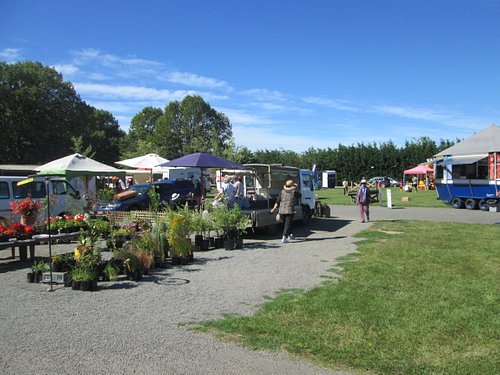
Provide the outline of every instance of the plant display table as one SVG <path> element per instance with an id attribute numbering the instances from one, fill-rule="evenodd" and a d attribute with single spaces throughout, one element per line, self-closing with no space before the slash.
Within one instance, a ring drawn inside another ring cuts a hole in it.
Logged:
<path id="1" fill-rule="evenodd" d="M 8 241 L 4 242 L 0 242 L 0 250 L 6 249 L 10 248 L 12 252 L 12 258 L 16 257 L 15 256 L 15 248 L 16 242 L 14 241 Z"/>
<path id="2" fill-rule="evenodd" d="M 12 253 L 12 258 L 15 259 L 15 251 L 16 247 L 19 248 L 19 256 L 21 261 L 26 261 L 28 258 L 28 248 L 30 253 L 29 259 L 32 260 L 34 259 L 36 241 L 33 239 L 28 239 L 26 240 L 12 240 L 5 242 L 0 243 L 0 250 L 10 248 Z"/>

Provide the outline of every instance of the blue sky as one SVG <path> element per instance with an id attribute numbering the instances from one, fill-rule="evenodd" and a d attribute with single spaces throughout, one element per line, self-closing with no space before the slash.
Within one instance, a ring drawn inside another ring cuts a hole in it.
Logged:
<path id="1" fill-rule="evenodd" d="M 354 144 L 392 141 L 399 146 L 424 135 L 436 140 L 468 137 L 492 124 L 500 124 L 500 0 L 379 0 L 252 0 L 199 1 L 191 0 L 138 1 L 126 0 L 0 0 L 0 61 L 37 61 L 56 68 L 88 104 L 111 112 L 124 130 L 128 130 L 131 118 L 147 105 L 162 108 L 172 100 L 181 100 L 185 95 L 198 94 L 217 110 L 226 114 L 232 125 L 236 144 L 252 149 L 285 149 L 300 152 L 312 147 L 323 148 Z"/>

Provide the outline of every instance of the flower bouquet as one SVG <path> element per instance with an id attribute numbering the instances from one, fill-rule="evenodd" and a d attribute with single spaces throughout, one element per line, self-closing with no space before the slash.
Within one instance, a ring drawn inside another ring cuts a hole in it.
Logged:
<path id="1" fill-rule="evenodd" d="M 42 207 L 42 203 L 38 201 L 34 201 L 27 197 L 26 199 L 21 201 L 19 200 L 10 203 L 10 207 L 14 214 L 20 214 L 23 216 L 28 217 L 37 216 L 38 212 Z"/>

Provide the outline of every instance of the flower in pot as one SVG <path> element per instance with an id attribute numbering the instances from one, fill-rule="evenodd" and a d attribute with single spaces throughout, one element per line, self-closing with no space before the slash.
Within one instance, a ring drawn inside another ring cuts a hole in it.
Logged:
<path id="1" fill-rule="evenodd" d="M 11 237 L 12 237 L 12 230 L 2 224 L 0 224 L 0 242 L 8 242 Z"/>
<path id="2" fill-rule="evenodd" d="M 35 231 L 34 227 L 30 226 L 26 226 L 22 224 L 16 223 L 11 226 L 10 236 L 17 238 L 19 240 L 23 240 L 30 239 L 35 232 Z"/>
<path id="3" fill-rule="evenodd" d="M 182 264 L 192 260 L 192 254 L 193 256 L 191 239 L 188 237 L 192 228 L 190 222 L 191 215 L 188 209 L 179 209 L 176 211 L 170 211 L 167 216 L 169 223 L 168 228 L 169 242 L 171 250 L 172 262 Z"/>
<path id="4" fill-rule="evenodd" d="M 95 290 L 97 282 L 98 273 L 97 271 L 101 263 L 101 254 L 99 250 L 95 249 L 94 243 L 91 237 L 86 237 L 81 234 L 80 239 L 80 244 L 75 248 L 74 253 L 74 257 L 76 264 L 77 273 L 83 275 L 83 279 L 78 280 L 82 282 L 87 280 L 90 274 L 92 276 L 90 286 L 89 285 L 90 290 Z"/>
<path id="5" fill-rule="evenodd" d="M 21 222 L 26 225 L 34 225 L 38 212 L 42 207 L 42 202 L 32 200 L 29 196 L 25 200 L 16 200 L 10 203 L 10 207 L 13 213 L 21 215 Z"/>

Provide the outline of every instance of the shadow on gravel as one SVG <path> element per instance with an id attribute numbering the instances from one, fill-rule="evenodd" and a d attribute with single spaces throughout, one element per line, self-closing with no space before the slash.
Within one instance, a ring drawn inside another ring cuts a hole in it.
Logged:
<path id="1" fill-rule="evenodd" d="M 335 217 L 327 218 L 320 217 L 322 218 L 313 218 L 309 225 L 302 225 L 298 222 L 293 223 L 291 231 L 297 237 L 307 237 L 317 232 L 334 232 L 353 222 L 351 220 L 339 219 Z M 283 224 L 278 224 L 275 229 L 276 229 L 276 233 L 268 233 L 264 230 L 256 230 L 254 233 L 250 232 L 243 237 L 246 239 L 271 240 L 281 239 L 282 232 L 283 228 Z M 264 246 L 260 243 L 257 245 L 260 249 Z M 268 247 L 278 247 L 280 246 L 272 245 Z M 245 247 L 248 245 L 245 242 Z"/>
<path id="2" fill-rule="evenodd" d="M 138 287 L 137 283 L 129 282 L 115 282 L 113 283 L 108 284 L 110 285 L 105 285 L 99 284 L 98 289 L 97 291 L 102 290 L 115 290 L 132 289 Z"/>
<path id="3" fill-rule="evenodd" d="M 9 258 L 9 260 L 4 259 L 0 259 L 0 273 L 4 273 L 29 268 L 31 267 L 32 263 L 31 261 L 22 262 L 18 259 L 13 259 Z"/>
<path id="4" fill-rule="evenodd" d="M 293 243 L 310 242 L 314 241 L 314 242 L 318 241 L 331 240 L 335 240 L 347 238 L 346 236 L 333 236 L 335 237 L 330 237 L 314 238 L 310 238 L 294 237 L 294 239 L 290 242 Z"/>

